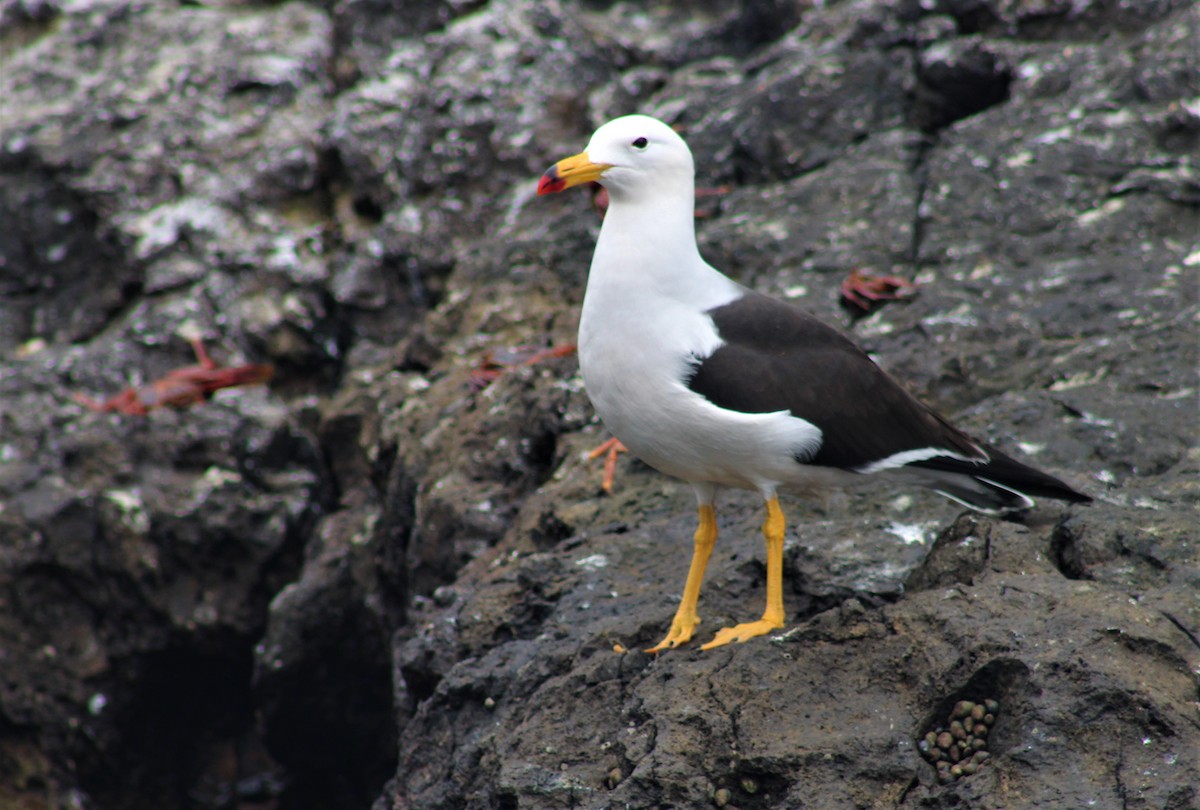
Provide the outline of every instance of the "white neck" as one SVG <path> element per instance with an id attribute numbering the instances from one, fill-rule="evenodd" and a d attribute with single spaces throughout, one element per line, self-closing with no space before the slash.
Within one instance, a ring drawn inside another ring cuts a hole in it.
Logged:
<path id="1" fill-rule="evenodd" d="M 731 282 L 703 260 L 695 242 L 694 194 L 646 194 L 644 190 L 635 197 L 616 194 L 610 196 L 610 203 L 598 239 L 589 278 L 589 292 L 595 287 L 618 288 L 625 287 L 658 296 L 704 304 L 711 298 L 715 287 L 723 291 Z"/>

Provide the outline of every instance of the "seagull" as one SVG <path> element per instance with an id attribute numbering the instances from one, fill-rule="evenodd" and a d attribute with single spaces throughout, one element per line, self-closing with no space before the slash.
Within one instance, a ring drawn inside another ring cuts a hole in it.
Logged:
<path id="1" fill-rule="evenodd" d="M 965 433 L 911 395 L 847 337 L 797 307 L 743 287 L 704 261 L 695 240 L 693 156 L 682 137 L 662 121 L 641 114 L 614 119 L 597 129 L 584 152 L 558 161 L 540 177 L 539 196 L 595 181 L 607 190 L 609 201 L 589 271 L 578 334 L 578 357 L 586 391 L 604 425 L 636 456 L 663 473 L 690 482 L 698 502 L 699 524 L 683 595 L 666 637 L 646 652 L 656 653 L 691 641 L 700 620 L 697 611 L 702 579 L 717 538 L 715 499 L 721 487 L 758 491 L 765 503 L 766 607 L 761 619 L 721 629 L 702 649 L 743 641 L 783 628 L 782 563 L 786 521 L 777 494 L 782 489 L 811 494 L 875 479 L 928 487 L 972 509 L 996 515 L 1028 508 L 1036 495 L 1075 503 L 1092 500 L 1056 478 L 1025 465 Z"/>

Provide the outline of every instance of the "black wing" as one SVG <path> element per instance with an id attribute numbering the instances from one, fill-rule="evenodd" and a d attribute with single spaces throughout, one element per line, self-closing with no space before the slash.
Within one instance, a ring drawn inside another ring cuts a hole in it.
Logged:
<path id="1" fill-rule="evenodd" d="M 722 408 L 748 413 L 787 411 L 816 425 L 822 432 L 822 442 L 815 454 L 799 462 L 857 471 L 904 451 L 931 449 L 948 453 L 913 462 L 909 466 L 940 473 L 949 481 L 957 475 L 986 480 L 1006 488 L 1068 500 L 1089 500 L 1062 482 L 1014 460 L 963 433 L 902 388 L 849 339 L 798 308 L 757 293 L 750 293 L 709 313 L 724 344 L 707 357 L 696 358 L 687 383 L 691 389 Z M 975 505 L 996 509 L 997 495 Z M 953 496 L 973 503 L 964 493 Z"/>

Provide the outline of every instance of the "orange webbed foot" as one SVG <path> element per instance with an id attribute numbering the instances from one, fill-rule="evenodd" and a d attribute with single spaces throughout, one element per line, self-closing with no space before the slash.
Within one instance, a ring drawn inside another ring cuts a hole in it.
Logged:
<path id="1" fill-rule="evenodd" d="M 761 619 L 757 621 L 739 624 L 733 627 L 724 628 L 718 631 L 712 640 L 701 646 L 701 650 L 708 650 L 734 642 L 744 642 L 753 638 L 768 634 L 783 627 L 785 622 L 765 619 Z"/>

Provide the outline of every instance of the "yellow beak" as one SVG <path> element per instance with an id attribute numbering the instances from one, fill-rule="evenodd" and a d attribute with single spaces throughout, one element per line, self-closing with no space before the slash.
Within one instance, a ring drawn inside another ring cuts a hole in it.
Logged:
<path id="1" fill-rule="evenodd" d="M 537 192 L 540 195 L 559 192 L 582 183 L 598 181 L 606 170 L 611 168 L 611 164 L 594 163 L 588 157 L 588 153 L 584 152 L 561 160 L 546 170 L 539 182 Z"/>

